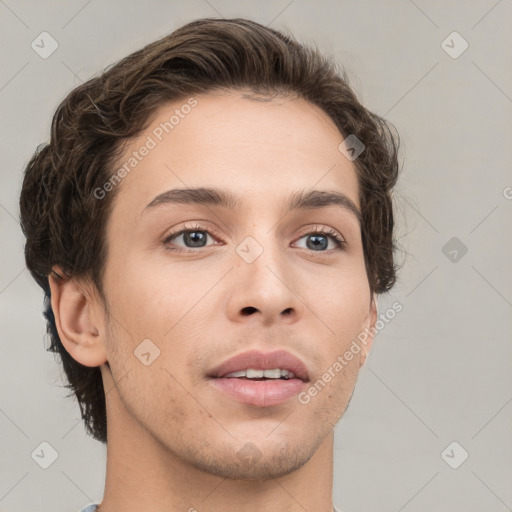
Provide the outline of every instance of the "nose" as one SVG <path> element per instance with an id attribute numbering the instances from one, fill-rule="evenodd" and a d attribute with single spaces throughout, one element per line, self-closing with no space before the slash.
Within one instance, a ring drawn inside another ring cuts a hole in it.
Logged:
<path id="1" fill-rule="evenodd" d="M 261 325 L 270 326 L 279 323 L 290 324 L 296 322 L 303 315 L 304 304 L 299 292 L 299 277 L 287 260 L 283 250 L 271 235 L 264 238 L 268 242 L 264 246 L 251 237 L 247 237 L 236 249 L 234 269 L 230 274 L 231 292 L 228 307 L 228 315 L 232 321 L 239 322 L 248 321 L 248 317 L 255 317 L 250 322 L 258 320 Z"/>

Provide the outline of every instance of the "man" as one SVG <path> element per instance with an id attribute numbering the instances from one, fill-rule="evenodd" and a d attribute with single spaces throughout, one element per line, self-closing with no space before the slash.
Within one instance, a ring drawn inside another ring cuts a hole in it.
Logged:
<path id="1" fill-rule="evenodd" d="M 332 511 L 333 428 L 347 409 L 359 371 L 371 347 L 377 315 L 375 297 L 394 285 L 392 188 L 397 180 L 397 142 L 386 122 L 360 105 L 342 73 L 326 58 L 276 31 L 244 19 L 206 19 L 194 21 L 128 57 L 70 93 L 55 113 L 50 142 L 36 152 L 26 169 L 20 203 L 28 268 L 45 292 L 52 350 L 59 353 L 71 387 L 78 399 L 88 433 L 107 446 L 107 471 L 103 501 L 82 510 L 106 512 L 179 512 Z"/>

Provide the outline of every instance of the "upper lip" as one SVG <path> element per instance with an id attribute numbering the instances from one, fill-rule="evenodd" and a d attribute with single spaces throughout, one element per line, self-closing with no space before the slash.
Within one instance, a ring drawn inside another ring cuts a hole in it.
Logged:
<path id="1" fill-rule="evenodd" d="M 281 368 L 293 372 L 297 378 L 307 382 L 309 379 L 306 365 L 298 358 L 285 350 L 279 350 L 271 352 L 263 352 L 256 350 L 251 350 L 232 357 L 211 370 L 208 375 L 209 377 L 220 378 L 229 373 L 236 371 L 245 370 L 249 368 L 261 370 Z"/>

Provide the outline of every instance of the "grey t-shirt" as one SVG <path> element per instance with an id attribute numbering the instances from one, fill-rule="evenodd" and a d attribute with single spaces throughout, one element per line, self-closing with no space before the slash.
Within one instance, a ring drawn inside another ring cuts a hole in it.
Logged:
<path id="1" fill-rule="evenodd" d="M 95 503 L 91 504 L 80 510 L 80 512 L 95 512 L 98 504 L 93 504 Z M 342 512 L 335 506 L 334 507 L 334 512 Z"/>
<path id="2" fill-rule="evenodd" d="M 86 507 L 81 509 L 80 512 L 95 512 L 97 507 L 100 504 L 96 504 L 92 503 L 86 506 Z"/>

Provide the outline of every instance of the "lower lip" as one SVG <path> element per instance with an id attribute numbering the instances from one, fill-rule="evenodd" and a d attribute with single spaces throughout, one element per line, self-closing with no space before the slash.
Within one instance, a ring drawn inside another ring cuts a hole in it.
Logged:
<path id="1" fill-rule="evenodd" d="M 297 395 L 306 387 L 306 383 L 299 379 L 254 381 L 236 378 L 214 378 L 209 381 L 215 388 L 225 393 L 238 402 L 250 405 L 263 407 L 282 404 L 291 398 Z"/>

